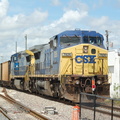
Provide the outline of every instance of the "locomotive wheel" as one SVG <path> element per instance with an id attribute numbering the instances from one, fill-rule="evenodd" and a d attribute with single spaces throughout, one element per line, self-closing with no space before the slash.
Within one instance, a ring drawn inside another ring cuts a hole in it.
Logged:
<path id="1" fill-rule="evenodd" d="M 20 82 L 20 86 L 21 90 L 24 90 L 24 81 L 22 79 Z"/>
<path id="2" fill-rule="evenodd" d="M 16 89 L 15 85 L 14 84 L 14 79 L 12 79 L 10 85 L 11 88 Z"/>
<path id="3" fill-rule="evenodd" d="M 33 84 L 31 80 L 29 82 L 29 89 L 32 93 L 33 91 Z"/>
<path id="4" fill-rule="evenodd" d="M 37 93 L 36 82 L 36 80 L 32 79 L 29 81 L 29 89 L 32 93 L 33 92 Z"/>
<path id="5" fill-rule="evenodd" d="M 53 97 L 59 98 L 57 97 L 59 97 L 59 93 L 57 91 L 53 93 Z"/>

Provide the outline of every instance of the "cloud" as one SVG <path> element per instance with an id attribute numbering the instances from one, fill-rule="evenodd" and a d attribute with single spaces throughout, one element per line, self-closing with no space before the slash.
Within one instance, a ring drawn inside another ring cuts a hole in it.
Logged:
<path id="1" fill-rule="evenodd" d="M 120 39 L 120 33 L 119 35 L 120 31 L 120 21 L 118 20 L 112 20 L 107 16 L 96 17 L 96 19 L 94 16 L 94 18 L 90 16 L 89 16 L 85 19 L 88 19 L 82 24 L 85 24 L 85 22 L 90 30 L 94 30 L 101 33 L 102 34 L 103 34 L 105 40 L 104 44 L 105 43 L 106 46 L 106 41 L 105 30 L 106 30 L 110 31 L 108 32 L 109 34 L 109 42 L 113 42 L 114 50 L 116 47 L 116 49 L 120 48 L 119 45 L 120 47 L 119 37 Z M 111 47 L 110 49 L 112 49 Z"/>
<path id="2" fill-rule="evenodd" d="M 12 16 L 8 16 L 7 13 L 9 6 L 9 2 L 8 4 L 7 0 L 3 0 L 1 3 L 2 5 L 6 1 L 6 5 L 4 14 L 0 23 L 0 46 L 5 46 L 5 44 L 7 45 L 9 42 L 9 46 L 6 46 L 8 48 L 4 50 L 4 48 L 2 48 L 2 51 L 4 51 L 4 54 L 9 55 L 13 54 L 14 51 L 15 53 L 15 49 L 12 47 L 11 48 L 13 49 L 10 49 L 10 46 L 16 46 L 15 45 L 16 40 L 18 44 L 18 51 L 24 50 L 25 39 L 24 37 L 26 33 L 28 37 L 28 47 L 30 47 L 33 45 L 45 43 L 49 42 L 49 38 L 55 35 L 56 34 L 61 32 L 67 29 L 71 29 L 74 28 L 73 26 L 87 16 L 87 6 L 84 5 L 86 4 L 79 3 L 75 0 L 74 5 L 75 5 L 77 9 L 72 9 L 72 1 L 67 8 L 64 8 L 64 14 L 57 20 L 53 21 L 49 24 L 44 24 L 45 21 L 48 16 L 48 12 L 43 12 L 39 10 L 34 10 L 30 15 L 18 14 Z M 53 1 L 54 5 L 59 5 L 60 3 L 60 1 L 56 0 Z M 82 9 L 83 7 L 84 9 L 84 10 Z M 11 51 L 11 54 L 8 54 L 10 53 Z M 8 50 L 9 48 L 9 52 L 8 51 Z"/>
<path id="3" fill-rule="evenodd" d="M 87 9 L 89 8 L 88 5 L 78 0 L 71 0 L 68 4 L 68 5 L 69 6 L 65 7 L 65 11 L 73 9 L 71 10 L 77 10 L 81 13 L 89 10 Z"/>
<path id="4" fill-rule="evenodd" d="M 80 11 L 74 10 L 76 11 L 72 10 L 68 10 L 70 11 L 66 11 L 63 15 L 62 18 L 58 21 L 59 25 L 61 23 L 68 23 L 72 22 L 79 21 L 86 16 L 87 16 L 87 12 L 86 11 L 82 13 L 78 12 Z"/>
<path id="5" fill-rule="evenodd" d="M 75 10 L 68 10 L 70 11 L 66 11 L 61 18 L 55 21 L 54 21 L 48 25 L 43 26 L 39 27 L 40 26 L 36 27 L 31 27 L 30 29 L 26 29 L 23 34 L 26 34 L 30 37 L 29 42 L 30 40 L 30 44 L 35 44 L 35 42 L 34 41 L 36 41 L 36 43 L 40 44 L 49 42 L 49 38 L 60 32 L 61 32 L 67 29 L 71 29 L 75 28 L 73 27 L 76 23 L 80 22 L 83 18 L 87 16 L 87 12 L 86 11 L 81 13 L 79 11 Z M 33 41 L 31 40 L 33 39 L 35 40 Z"/>
<path id="6" fill-rule="evenodd" d="M 7 16 L 4 17 L 4 20 L 3 18 L 0 24 L 0 28 L 1 30 L 6 29 L 15 29 L 22 28 L 22 29 L 33 26 L 37 24 L 39 24 L 45 20 L 47 18 L 48 14 L 47 12 L 43 12 L 36 10 L 28 16 L 26 16 L 23 14 L 14 15 L 13 17 Z"/>
<path id="7" fill-rule="evenodd" d="M 1 18 L 5 16 L 6 16 L 8 9 L 9 5 L 8 0 L 1 0 L 0 5 L 0 18 Z"/>
<path id="8" fill-rule="evenodd" d="M 16 40 L 21 47 L 19 47 L 19 51 L 21 51 L 24 46 L 24 39 L 25 39 L 23 34 L 25 30 L 26 30 L 34 26 L 34 27 L 40 25 L 42 25 L 45 21 L 48 16 L 48 12 L 42 12 L 41 10 L 35 9 L 32 13 L 28 15 L 20 14 L 16 14 L 12 16 L 9 16 L 8 14 L 9 4 L 8 0 L 1 0 L 0 5 L 0 50 L 3 51 L 4 51 L 4 53 L 0 53 L 0 56 L 9 56 L 15 52 L 14 45 L 15 47 L 15 42 Z M 5 57 L 4 58 L 5 60 Z"/>
<path id="9" fill-rule="evenodd" d="M 91 26 L 93 28 L 105 29 L 105 27 L 108 23 L 109 19 L 107 16 L 102 16 L 98 18 L 94 18 L 89 16 L 88 20 L 89 19 L 90 20 L 86 23 L 90 25 L 88 26 Z"/>
<path id="10" fill-rule="evenodd" d="M 104 5 L 104 0 L 97 0 L 97 2 L 92 4 L 94 5 L 92 6 L 94 10 L 95 9 L 99 8 Z"/>
<path id="11" fill-rule="evenodd" d="M 57 6 L 61 4 L 59 0 L 51 0 L 52 4 L 52 5 Z"/>
<path id="12" fill-rule="evenodd" d="M 0 23 L 0 45 L 1 51 L 4 51 L 4 55 L 7 56 L 13 54 L 13 50 L 15 53 L 15 49 L 14 50 L 13 46 L 15 47 L 15 44 L 13 44 L 17 41 L 19 46 L 22 46 L 18 49 L 19 51 L 24 50 L 24 45 L 25 41 L 24 43 L 25 38 L 24 37 L 25 34 L 23 34 L 25 30 L 26 30 L 34 26 L 42 25 L 40 24 L 43 23 L 46 19 L 48 15 L 48 13 L 46 12 L 41 12 L 37 10 L 36 10 L 28 16 L 26 16 L 23 14 L 14 15 L 13 17 L 7 16 L 7 15 L 3 17 L 1 22 Z M 35 37 L 35 41 L 33 43 L 35 44 L 36 39 Z M 3 54 L 2 52 L 1 55 Z M 5 49 L 4 47 L 5 45 Z M 11 49 L 10 47 L 11 45 Z M 33 39 L 32 40 L 33 42 Z"/>

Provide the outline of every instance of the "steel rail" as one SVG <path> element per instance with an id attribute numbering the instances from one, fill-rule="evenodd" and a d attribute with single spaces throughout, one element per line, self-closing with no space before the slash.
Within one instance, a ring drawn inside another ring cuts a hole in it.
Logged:
<path id="1" fill-rule="evenodd" d="M 9 116 L 7 114 L 7 110 L 1 107 L 0 108 L 0 112 L 9 120 L 14 120 Z"/>
<path id="2" fill-rule="evenodd" d="M 13 103 L 14 104 L 18 106 L 16 107 L 18 107 L 31 115 L 41 120 L 51 120 L 46 117 L 31 109 L 19 102 L 14 99 L 8 95 L 6 90 L 4 87 L 3 91 L 5 95 L 6 96 L 0 95 L 0 97 L 2 97 L 8 101 Z"/>

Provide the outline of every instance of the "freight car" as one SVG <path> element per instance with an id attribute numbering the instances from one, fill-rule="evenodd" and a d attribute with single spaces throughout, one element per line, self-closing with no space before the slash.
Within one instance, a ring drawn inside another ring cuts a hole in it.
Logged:
<path id="1" fill-rule="evenodd" d="M 46 44 L 38 45 L 36 45 L 32 47 L 27 50 L 19 52 L 16 53 L 11 56 L 11 60 L 9 68 L 10 70 L 9 80 L 8 82 L 10 86 L 18 89 L 27 90 L 31 92 L 35 92 L 55 97 L 64 98 L 77 102 L 79 101 L 79 95 L 80 91 L 88 93 L 103 94 L 109 91 L 109 87 L 108 80 L 107 75 L 108 77 L 108 52 L 105 48 L 103 44 L 104 39 L 103 36 L 95 31 L 72 30 L 68 31 L 65 31 L 50 38 L 50 42 Z M 1 82 L 3 83 L 7 82 L 3 79 L 1 79 Z"/>

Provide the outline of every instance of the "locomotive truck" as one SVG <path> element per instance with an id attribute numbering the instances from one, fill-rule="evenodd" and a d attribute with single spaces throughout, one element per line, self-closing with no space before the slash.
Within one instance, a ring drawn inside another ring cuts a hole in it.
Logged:
<path id="1" fill-rule="evenodd" d="M 40 94 L 44 94 L 49 96 L 63 98 L 73 101 L 78 102 L 80 97 L 79 96 L 81 92 L 100 94 L 109 94 L 108 71 L 108 52 L 105 48 L 103 43 L 104 39 L 102 34 L 95 32 L 97 31 L 74 30 L 69 30 L 60 33 L 54 36 L 50 39 L 49 43 L 45 44 L 37 45 L 33 46 L 27 50 L 18 52 L 12 55 L 11 56 L 11 60 L 0 64 L 0 76 L 1 80 L 0 80 L 2 85 L 9 85 L 10 87 L 19 89 L 23 90 L 27 90 L 31 92 L 35 92 Z"/>

